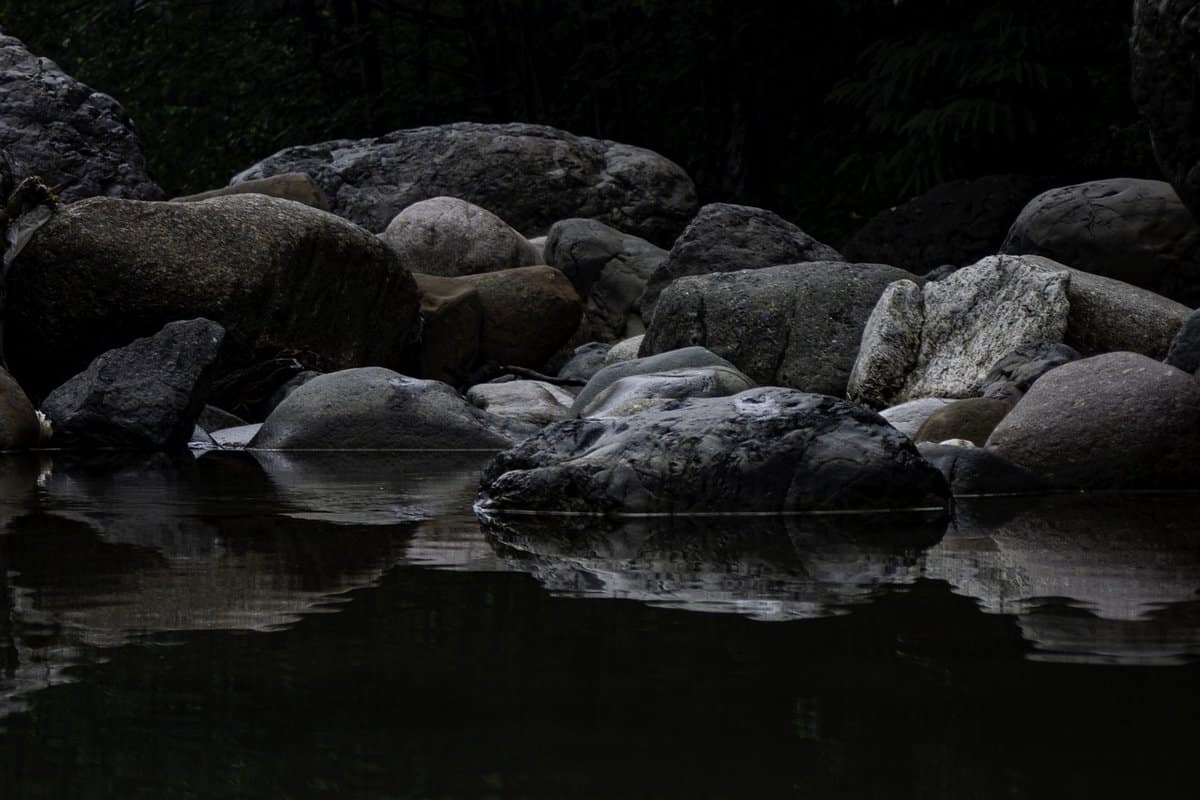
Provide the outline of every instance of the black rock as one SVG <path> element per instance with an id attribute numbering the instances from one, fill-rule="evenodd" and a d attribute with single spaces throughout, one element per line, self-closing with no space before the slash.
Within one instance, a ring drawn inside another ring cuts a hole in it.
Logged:
<path id="1" fill-rule="evenodd" d="M 573 355 L 557 372 L 557 377 L 564 380 L 573 381 L 581 381 L 585 383 L 605 366 L 605 357 L 611 347 L 609 343 L 593 342 L 575 348 Z"/>
<path id="2" fill-rule="evenodd" d="M 1020 346 L 997 361 L 986 377 L 981 391 L 982 397 L 1015 402 L 1040 377 L 1051 369 L 1081 358 L 1081 354 L 1073 348 L 1060 342 L 1043 341 Z"/>
<path id="3" fill-rule="evenodd" d="M 954 495 L 1009 494 L 1026 494 L 1044 492 L 1049 488 L 1047 482 L 1033 472 L 1013 463 L 994 451 L 979 447 L 967 447 L 926 442 L 917 445 L 921 455 L 944 475 Z"/>
<path id="4" fill-rule="evenodd" d="M 53 425 L 53 445 L 66 448 L 111 448 L 141 450 L 173 450 L 184 446 L 190 439 L 207 395 L 212 370 L 224 337 L 224 328 L 208 319 L 169 323 L 157 334 L 102 354 L 83 372 L 52 391 L 41 407 Z"/>
<path id="5" fill-rule="evenodd" d="M 868 410 L 835 398 L 775 387 L 752 389 L 730 397 L 676 400 L 627 417 L 564 421 L 550 426 L 499 456 L 484 471 L 479 507 L 482 511 L 527 510 L 608 513 L 786 512 L 791 511 L 943 507 L 949 491 L 941 474 L 922 459 L 911 441 Z"/>
<path id="6" fill-rule="evenodd" d="M 1194 373 L 1200 368 L 1200 311 L 1195 311 L 1187 318 L 1171 343 L 1170 348 L 1164 362 L 1185 372 Z"/>

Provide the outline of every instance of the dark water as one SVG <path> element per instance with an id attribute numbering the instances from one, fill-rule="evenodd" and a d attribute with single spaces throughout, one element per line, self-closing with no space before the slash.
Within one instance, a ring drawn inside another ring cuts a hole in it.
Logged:
<path id="1" fill-rule="evenodd" d="M 191 463 L 71 463 L 64 458 L 3 461 L 0 474 L 0 798 L 966 798 L 1193 797 L 1200 713 L 1200 499 L 1057 497 L 964 504 L 952 522 L 915 517 L 653 520 L 608 527 L 586 520 L 504 520 L 482 526 L 469 511 L 481 454 L 285 458 L 218 453 Z"/>

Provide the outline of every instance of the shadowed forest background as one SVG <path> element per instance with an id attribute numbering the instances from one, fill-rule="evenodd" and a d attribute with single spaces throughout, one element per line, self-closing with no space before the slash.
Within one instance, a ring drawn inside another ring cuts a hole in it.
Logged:
<path id="1" fill-rule="evenodd" d="M 1131 4 L 1126 0 L 839 0 L 737 3 L 720 0 L 260 0 L 0 0 L 0 23 L 34 51 L 56 60 L 68 73 L 123 102 L 142 134 L 153 177 L 173 196 L 225 185 L 234 173 L 283 147 L 454 121 L 533 122 L 652 148 L 680 163 L 694 178 L 702 201 L 732 201 L 769 208 L 835 244 L 871 215 L 944 181 L 1004 172 L 1055 177 L 1065 182 L 1115 176 L 1160 177 L 1130 95 L 1128 43 Z"/>

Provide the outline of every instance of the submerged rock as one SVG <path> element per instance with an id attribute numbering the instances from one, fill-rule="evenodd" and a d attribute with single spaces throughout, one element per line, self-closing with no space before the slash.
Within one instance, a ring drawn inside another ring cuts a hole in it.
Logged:
<path id="1" fill-rule="evenodd" d="M 775 387 L 752 389 L 730 397 L 676 400 L 633 415 L 614 418 L 575 420 L 554 424 L 500 455 L 485 469 L 478 506 L 485 511 L 524 510 L 606 513 L 788 512 L 793 511 L 942 507 L 949 493 L 942 475 L 920 457 L 914 445 L 875 414 L 835 398 Z"/>
<path id="2" fill-rule="evenodd" d="M 340 140 L 288 148 L 267 158 L 232 178 L 234 184 L 285 172 L 306 171 L 323 187 L 332 211 L 375 232 L 382 231 L 397 214 L 415 202 L 439 196 L 454 196 L 488 209 L 525 235 L 539 236 L 558 220 L 574 217 L 594 218 L 659 244 L 670 244 L 694 213 L 697 205 L 694 184 L 680 167 L 657 153 L 617 142 L 581 137 L 551 127 L 518 123 L 504 124 L 457 123 L 396 131 L 374 139 Z"/>

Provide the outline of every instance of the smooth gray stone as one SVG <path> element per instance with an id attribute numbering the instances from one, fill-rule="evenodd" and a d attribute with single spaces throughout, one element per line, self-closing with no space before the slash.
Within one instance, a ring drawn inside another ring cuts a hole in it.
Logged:
<path id="1" fill-rule="evenodd" d="M 381 240 L 398 254 L 408 269 L 425 274 L 453 277 L 491 272 L 542 263 L 540 253 L 520 234 L 499 217 L 484 208 L 454 197 L 436 197 L 414 203 L 394 217 L 380 236 Z"/>

